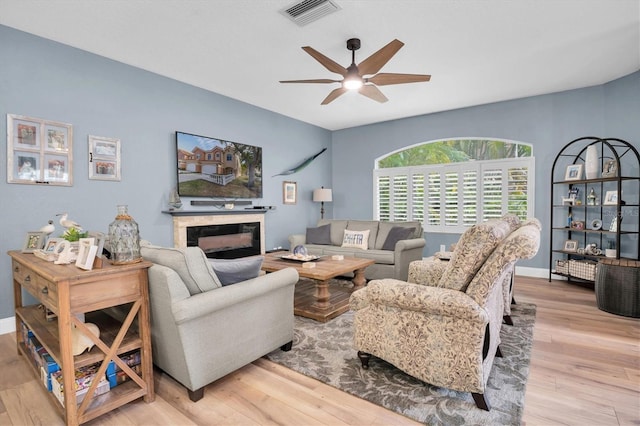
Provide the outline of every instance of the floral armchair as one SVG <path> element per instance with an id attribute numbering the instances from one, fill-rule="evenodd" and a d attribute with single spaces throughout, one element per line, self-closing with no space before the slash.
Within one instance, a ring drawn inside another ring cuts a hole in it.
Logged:
<path id="1" fill-rule="evenodd" d="M 503 220 L 493 220 L 472 227 L 463 234 L 449 263 L 441 266 L 442 270 L 426 272 L 424 276 L 412 277 L 416 282 L 406 282 L 393 279 L 373 280 L 366 287 L 353 293 L 350 300 L 351 309 L 355 311 L 354 328 L 354 344 L 364 369 L 368 369 L 368 361 L 372 355 L 383 359 L 409 374 L 430 384 L 463 392 L 471 392 L 477 406 L 488 411 L 490 407 L 484 394 L 495 356 L 500 356 L 500 332 L 504 307 L 503 282 L 518 259 L 534 257 L 540 247 L 540 229 L 533 224 L 526 224 L 513 231 L 509 223 Z"/>

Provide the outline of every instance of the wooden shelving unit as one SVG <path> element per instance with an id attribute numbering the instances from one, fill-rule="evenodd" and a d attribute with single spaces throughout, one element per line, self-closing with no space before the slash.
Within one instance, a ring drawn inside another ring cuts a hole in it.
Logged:
<path id="1" fill-rule="evenodd" d="M 147 402 L 154 401 L 154 391 L 149 319 L 147 270 L 152 264 L 148 262 L 114 266 L 105 261 L 104 268 L 84 271 L 72 265 L 56 265 L 31 255 L 11 250 L 16 316 L 16 337 L 17 349 L 33 368 L 36 375 L 41 375 L 20 330 L 23 322 L 61 368 L 64 389 L 74 389 L 75 369 L 100 362 L 97 376 L 103 375 L 110 361 L 114 361 L 131 380 L 120 384 L 102 395 L 94 396 L 98 381 L 94 381 L 81 403 L 77 405 L 75 392 L 64 392 L 64 406 L 50 393 L 51 398 L 59 409 L 67 425 L 77 425 L 91 420 L 118 407 L 142 397 Z M 90 337 L 95 345 L 90 350 L 76 356 L 72 354 L 72 330 L 74 326 Z M 135 349 L 140 350 L 142 375 L 137 374 L 118 356 Z M 122 322 L 107 314 L 103 310 L 118 306 L 128 313 Z M 75 315 L 85 314 L 85 323 L 95 323 L 100 330 L 99 338 L 93 336 Z M 33 305 L 23 306 L 22 289 L 29 292 L 40 303 Z M 52 320 L 46 320 L 44 313 L 44 306 L 57 316 Z"/>

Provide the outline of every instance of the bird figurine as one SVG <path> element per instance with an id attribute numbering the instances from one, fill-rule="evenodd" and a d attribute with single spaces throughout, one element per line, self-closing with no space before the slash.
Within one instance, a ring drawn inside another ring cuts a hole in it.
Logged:
<path id="1" fill-rule="evenodd" d="M 39 229 L 39 232 L 44 232 L 47 236 L 54 232 L 55 230 L 55 225 L 53 224 L 53 220 L 49 220 L 47 225 L 46 225 Z"/>
<path id="2" fill-rule="evenodd" d="M 63 213 L 59 214 L 56 216 L 61 216 L 59 222 L 61 226 L 67 229 L 73 228 L 77 230 L 77 231 L 81 231 L 82 230 L 82 226 L 76 222 L 69 219 L 68 218 L 68 213 Z"/>

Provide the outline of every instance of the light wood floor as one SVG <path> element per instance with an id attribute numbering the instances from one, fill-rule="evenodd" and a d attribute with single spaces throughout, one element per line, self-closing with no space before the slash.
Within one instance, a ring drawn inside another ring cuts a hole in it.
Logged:
<path id="1" fill-rule="evenodd" d="M 557 281 L 518 277 L 516 281 L 515 300 L 537 304 L 537 312 L 531 368 L 527 388 L 523 422 L 527 425 L 640 425 L 640 321 L 606 313 L 597 309 L 593 290 Z M 157 398 L 154 403 L 135 402 L 90 422 L 94 425 L 297 425 L 416 425 L 413 421 L 265 360 L 261 359 L 207 387 L 204 399 L 197 403 L 190 403 L 185 390 L 165 375 L 156 371 Z M 59 425 L 63 423 L 32 371 L 16 353 L 13 333 L 0 336 L 0 425 Z"/>

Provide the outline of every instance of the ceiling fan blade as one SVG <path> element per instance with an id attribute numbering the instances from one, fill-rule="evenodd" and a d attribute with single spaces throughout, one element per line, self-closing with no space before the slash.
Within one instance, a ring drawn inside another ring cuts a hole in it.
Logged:
<path id="1" fill-rule="evenodd" d="M 369 98 L 382 103 L 389 101 L 384 94 L 373 84 L 365 84 L 357 91 L 361 94 Z"/>
<path id="2" fill-rule="evenodd" d="M 349 90 L 342 87 L 338 87 L 340 88 L 335 89 L 331 92 L 329 94 L 321 103 L 321 105 L 326 105 L 328 104 L 340 96 L 348 91 Z"/>
<path id="3" fill-rule="evenodd" d="M 396 39 L 395 39 L 370 56 L 359 64 L 358 65 L 358 69 L 361 76 L 375 74 L 404 46 L 404 43 Z"/>
<path id="4" fill-rule="evenodd" d="M 296 80 L 278 81 L 281 83 L 332 83 L 336 82 L 340 84 L 341 80 L 323 79 L 322 79 L 310 79 L 306 80 Z"/>
<path id="5" fill-rule="evenodd" d="M 367 81 L 375 84 L 379 86 L 388 85 L 410 83 L 430 81 L 430 75 L 414 74 L 383 73 L 381 73 L 366 79 Z"/>
<path id="6" fill-rule="evenodd" d="M 310 55 L 314 58 L 330 71 L 341 75 L 345 77 L 347 73 L 347 69 L 342 66 L 309 46 L 305 46 L 301 48 L 306 51 Z"/>

